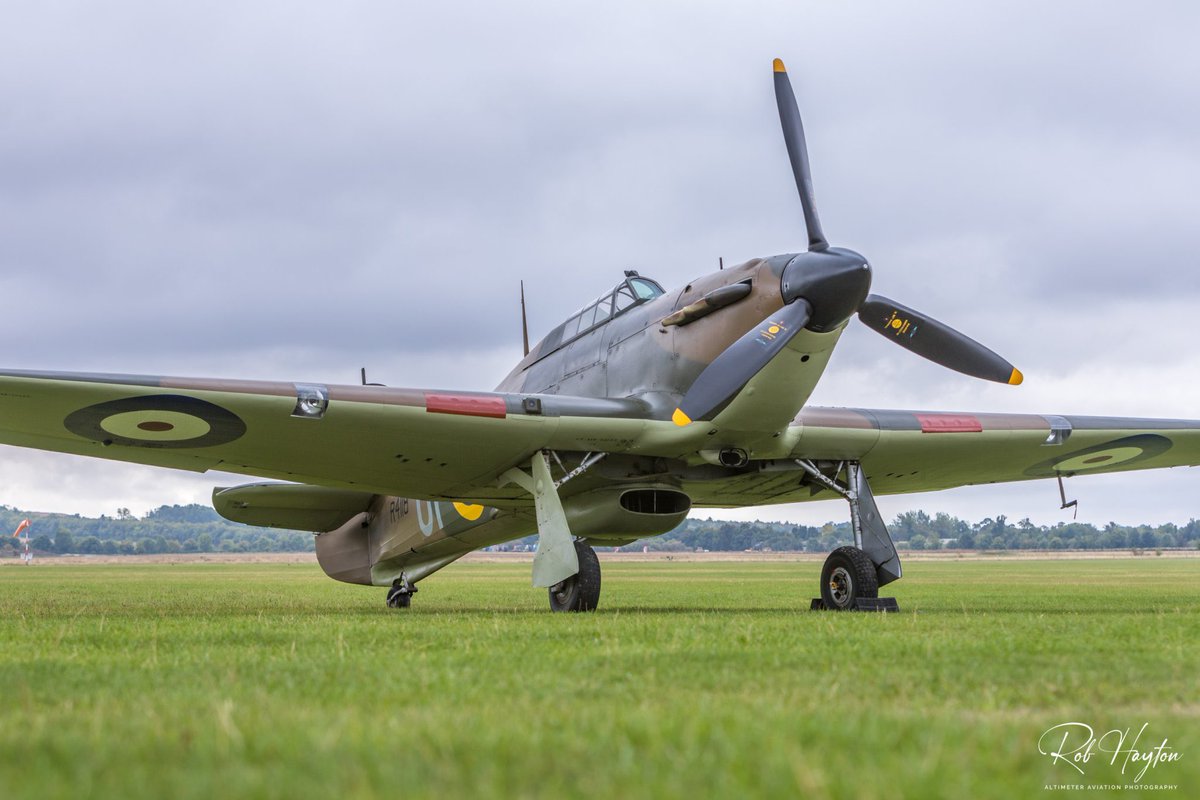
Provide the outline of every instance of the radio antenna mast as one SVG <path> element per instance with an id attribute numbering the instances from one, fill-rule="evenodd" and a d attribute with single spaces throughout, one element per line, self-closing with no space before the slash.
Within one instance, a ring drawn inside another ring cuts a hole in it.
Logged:
<path id="1" fill-rule="evenodd" d="M 527 356 L 530 352 L 528 331 L 523 279 L 520 283 L 520 292 L 521 312 L 523 343 L 524 355 Z"/>

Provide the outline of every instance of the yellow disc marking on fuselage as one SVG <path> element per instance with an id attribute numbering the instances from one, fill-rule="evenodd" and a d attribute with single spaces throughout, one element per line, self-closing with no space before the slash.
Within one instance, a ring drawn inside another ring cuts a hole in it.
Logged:
<path id="1" fill-rule="evenodd" d="M 473 504 L 466 504 L 458 502 L 454 502 L 453 507 L 460 516 L 469 521 L 476 521 L 481 517 L 485 508 L 483 505 Z"/>

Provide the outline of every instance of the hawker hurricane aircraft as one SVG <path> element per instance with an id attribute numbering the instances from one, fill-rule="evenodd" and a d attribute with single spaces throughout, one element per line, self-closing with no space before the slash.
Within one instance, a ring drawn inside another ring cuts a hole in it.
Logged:
<path id="1" fill-rule="evenodd" d="M 872 268 L 865 256 L 829 243 L 818 220 L 800 115 L 783 62 L 774 61 L 775 96 L 807 230 L 807 251 L 756 259 L 700 277 L 668 293 L 652 279 L 628 271 L 615 287 L 568 318 L 530 349 L 493 393 L 340 385 L 13 371 L 0 372 L 0 443 L 197 471 L 216 469 L 276 480 L 213 491 L 219 513 L 241 523 L 315 531 L 318 561 L 329 576 L 344 582 L 388 587 L 388 606 L 407 607 L 418 582 L 472 550 L 538 533 L 532 585 L 547 588 L 553 610 L 592 611 L 600 601 L 600 568 L 593 546 L 621 545 L 672 530 L 695 507 L 741 507 L 842 497 L 848 499 L 854 542 L 829 554 L 819 581 L 824 607 L 840 610 L 868 606 L 880 587 L 901 577 L 900 559 L 872 497 L 967 485 L 1200 464 L 1200 422 L 1025 414 L 955 413 L 805 407 L 852 316 L 899 346 L 951 369 L 982 379 L 1019 385 L 1022 374 L 994 352 L 922 313 L 870 292 Z"/>

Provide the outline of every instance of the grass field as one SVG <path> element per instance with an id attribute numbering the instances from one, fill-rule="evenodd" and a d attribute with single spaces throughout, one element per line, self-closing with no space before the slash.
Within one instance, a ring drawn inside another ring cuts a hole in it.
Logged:
<path id="1" fill-rule="evenodd" d="M 1149 558 L 1127 560 L 913 563 L 895 588 L 902 614 L 869 615 L 808 612 L 820 565 L 788 563 L 606 563 L 601 611 L 588 615 L 551 615 L 543 592 L 528 587 L 528 565 L 459 564 L 423 583 L 410 611 L 385 610 L 382 590 L 334 584 L 311 565 L 40 566 L 0 568 L 0 798 L 379 797 L 827 797 L 832 798 L 1097 796 L 1097 791 L 1052 791 L 1046 784 L 1131 784 L 1139 765 L 1110 766 L 1106 755 L 1092 758 L 1083 776 L 1038 754 L 1038 738 L 1050 725 L 1086 721 L 1099 732 L 1149 725 L 1138 750 L 1168 739 L 1181 758 L 1148 771 L 1141 784 L 1174 784 L 1177 790 L 1121 790 L 1133 796 L 1200 797 L 1200 562 Z"/>

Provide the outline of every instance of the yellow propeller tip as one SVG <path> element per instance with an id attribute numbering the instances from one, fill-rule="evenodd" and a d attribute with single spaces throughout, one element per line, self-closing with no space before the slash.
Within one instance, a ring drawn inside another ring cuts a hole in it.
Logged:
<path id="1" fill-rule="evenodd" d="M 672 421 L 678 426 L 685 426 L 691 423 L 692 421 L 682 410 L 677 408 L 672 415 Z"/>
<path id="2" fill-rule="evenodd" d="M 1023 382 L 1024 376 L 1018 369 L 1014 368 L 1008 382 L 1009 385 L 1019 385 Z"/>
<path id="3" fill-rule="evenodd" d="M 782 72 L 786 73 L 786 69 L 784 64 L 782 60 L 776 57 L 773 62 L 773 72 Z"/>

